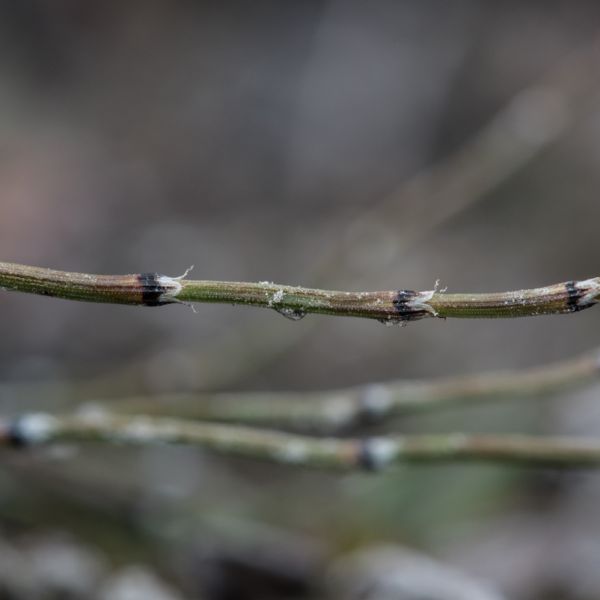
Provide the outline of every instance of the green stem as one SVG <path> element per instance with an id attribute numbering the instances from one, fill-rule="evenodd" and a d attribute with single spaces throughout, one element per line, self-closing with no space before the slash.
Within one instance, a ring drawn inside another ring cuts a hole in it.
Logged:
<path id="1" fill-rule="evenodd" d="M 485 317 L 492 318 L 530 316 L 544 314 L 576 312 L 596 304 L 600 295 L 600 278 L 566 282 L 540 288 L 508 292 L 481 294 L 445 294 L 435 290 L 419 292 L 405 289 L 373 292 L 354 292 L 332 291 L 274 284 L 267 282 L 256 283 L 188 280 L 151 273 L 117 276 L 71 273 L 7 263 L 0 263 L 0 287 L 10 290 L 84 301 L 155 306 L 178 302 L 225 303 L 271 308 L 292 319 L 298 319 L 308 313 L 369 318 L 389 324 L 399 324 L 428 317 L 451 318 L 464 318 Z"/>

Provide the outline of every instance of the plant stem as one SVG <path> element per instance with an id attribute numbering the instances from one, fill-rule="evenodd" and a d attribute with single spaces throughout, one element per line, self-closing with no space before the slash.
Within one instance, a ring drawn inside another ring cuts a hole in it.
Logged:
<path id="1" fill-rule="evenodd" d="M 564 467 L 589 466 L 600 467 L 600 440 L 562 437 L 539 437 L 523 435 L 466 435 L 462 433 L 384 436 L 365 438 L 320 438 L 238 426 L 201 423 L 175 419 L 114 415 L 53 416 L 48 414 L 30 414 L 13 421 L 0 424 L 0 445 L 20 447 L 55 442 L 109 442 L 139 445 L 168 443 L 198 446 L 219 453 L 313 468 L 378 470 L 400 464 L 411 462 L 480 461 Z"/>
<path id="2" fill-rule="evenodd" d="M 154 306 L 180 302 L 225 303 L 271 308 L 292 319 L 298 319 L 308 313 L 369 318 L 389 324 L 399 324 L 428 317 L 446 318 L 450 317 L 463 318 L 485 317 L 492 318 L 530 316 L 544 314 L 576 312 L 594 305 L 600 295 L 600 278 L 566 282 L 536 289 L 484 294 L 449 294 L 433 291 L 398 290 L 371 292 L 342 292 L 281 285 L 266 282 L 256 283 L 188 280 L 151 273 L 118 276 L 96 275 L 58 271 L 8 263 L 0 263 L 0 285 L 3 289 L 83 301 Z"/>
<path id="3" fill-rule="evenodd" d="M 161 394 L 156 396 L 126 397 L 101 403 L 115 412 L 130 414 L 140 413 L 158 416 L 172 415 L 186 418 L 325 432 L 333 432 L 369 424 L 381 423 L 394 416 L 451 407 L 466 403 L 490 401 L 506 398 L 521 398 L 555 394 L 571 387 L 581 386 L 600 378 L 600 351 L 596 350 L 572 359 L 521 371 L 511 371 L 444 378 L 437 380 L 393 381 L 386 383 L 372 383 L 343 389 L 308 392 L 241 392 Z"/>

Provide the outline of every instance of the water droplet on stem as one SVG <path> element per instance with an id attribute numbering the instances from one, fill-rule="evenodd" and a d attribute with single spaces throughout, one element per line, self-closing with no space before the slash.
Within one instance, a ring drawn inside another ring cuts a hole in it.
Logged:
<path id="1" fill-rule="evenodd" d="M 407 321 L 403 319 L 396 318 L 390 317 L 380 319 L 376 319 L 381 323 L 383 324 L 387 327 L 397 326 L 404 327 L 407 325 Z"/>
<path id="2" fill-rule="evenodd" d="M 296 321 L 300 320 L 306 316 L 306 312 L 301 309 L 294 309 L 286 307 L 278 307 L 274 310 L 286 318 L 290 320 Z"/>

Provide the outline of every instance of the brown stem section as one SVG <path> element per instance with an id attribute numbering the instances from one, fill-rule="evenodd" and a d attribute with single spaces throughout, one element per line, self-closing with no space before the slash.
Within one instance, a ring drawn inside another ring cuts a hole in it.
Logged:
<path id="1" fill-rule="evenodd" d="M 154 273 L 122 275 L 100 275 L 68 272 L 29 266 L 0 262 L 0 289 L 23 292 L 73 300 L 103 303 L 156 306 L 175 301 L 168 294 L 181 287 L 174 281 Z"/>

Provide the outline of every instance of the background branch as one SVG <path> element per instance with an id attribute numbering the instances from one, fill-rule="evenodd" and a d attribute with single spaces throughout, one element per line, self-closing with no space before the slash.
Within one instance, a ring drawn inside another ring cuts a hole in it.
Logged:
<path id="1" fill-rule="evenodd" d="M 383 436 L 362 438 L 320 438 L 248 427 L 201 423 L 176 419 L 141 416 L 107 415 L 55 416 L 47 414 L 29 414 L 1 425 L 0 440 L 4 445 L 18 447 L 56 442 L 102 442 L 144 445 L 161 443 L 193 445 L 219 453 L 313 468 L 377 470 L 413 461 L 433 462 L 459 460 L 471 460 L 568 467 L 585 466 L 600 466 L 600 440 L 562 437 L 539 437 L 523 435 L 469 435 L 458 433 Z"/>
<path id="2" fill-rule="evenodd" d="M 135 414 L 168 415 L 194 419 L 241 423 L 325 432 L 384 422 L 394 416 L 451 407 L 468 403 L 487 402 L 505 399 L 534 397 L 556 394 L 573 387 L 582 386 L 597 380 L 600 375 L 600 350 L 594 350 L 576 358 L 520 371 L 511 371 L 449 377 L 436 380 L 395 381 L 369 384 L 327 391 L 298 392 L 284 391 L 212 393 L 187 393 L 117 398 L 100 402 L 100 406 L 109 407 L 111 412 Z"/>

